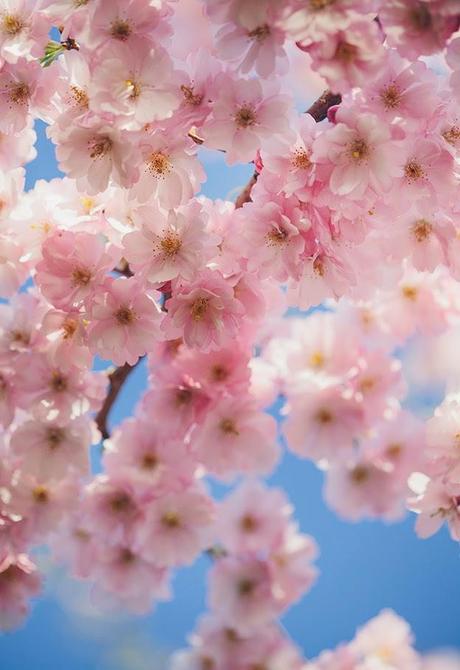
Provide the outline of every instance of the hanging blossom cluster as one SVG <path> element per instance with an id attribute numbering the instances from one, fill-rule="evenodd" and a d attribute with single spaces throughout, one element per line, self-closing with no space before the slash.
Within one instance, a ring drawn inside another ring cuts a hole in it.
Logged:
<path id="1" fill-rule="evenodd" d="M 459 166 L 460 132 L 460 9 L 457 0 L 55 0 L 0 0 L 0 295 L 0 455 L 0 627 L 13 628 L 27 614 L 29 599 L 40 591 L 41 578 L 30 552 L 46 543 L 77 577 L 92 580 L 96 597 L 116 599 L 135 612 L 148 612 L 156 601 L 170 597 L 170 574 L 206 552 L 214 559 L 209 578 L 209 615 L 201 621 L 190 651 L 178 656 L 174 667 L 223 670 L 422 667 L 404 623 L 387 612 L 363 628 L 352 643 L 305 665 L 276 619 L 311 587 L 316 577 L 314 540 L 300 532 L 285 494 L 257 480 L 273 472 L 281 456 L 280 431 L 287 448 L 325 470 L 325 500 L 342 518 L 398 520 L 408 507 L 418 513 L 416 531 L 425 538 L 446 522 L 454 540 L 460 541 L 460 403 L 455 385 L 427 423 L 410 412 L 400 353 L 415 337 L 437 338 L 460 324 Z M 235 202 L 212 200 L 199 194 L 206 177 L 198 147 L 223 152 L 227 164 L 254 163 L 254 175 Z M 108 414 L 128 374 L 143 357 L 148 361 L 148 386 L 133 414 L 110 434 Z M 25 165 L 36 156 L 34 121 L 45 122 L 64 178 L 41 181 L 25 192 Z M 306 113 L 299 110 L 290 84 L 295 61 L 323 78 L 328 88 Z M 208 490 L 209 478 L 229 484 L 244 479 L 221 503 Z M 91 473 L 89 448 L 103 439 L 102 471 Z M 324 303 L 327 308 L 300 318 L 287 308 L 306 310 Z M 94 370 L 94 357 L 113 363 L 109 373 Z M 280 423 L 267 409 L 282 403 Z"/>
<path id="2" fill-rule="evenodd" d="M 197 630 L 191 638 L 191 649 L 175 653 L 172 664 L 172 670 L 199 670 L 210 668 L 220 668 L 240 670 L 266 668 L 277 670 L 363 670 L 403 668 L 409 670 L 457 670 L 458 666 L 456 659 L 444 655 L 423 657 L 415 651 L 413 635 L 407 623 L 390 610 L 384 610 L 358 630 L 354 639 L 346 644 L 342 644 L 334 650 L 323 651 L 318 657 L 306 662 L 302 658 L 297 647 L 275 626 L 267 627 L 262 631 L 251 636 L 243 635 L 236 629 L 225 627 L 206 615 L 200 621 Z"/>

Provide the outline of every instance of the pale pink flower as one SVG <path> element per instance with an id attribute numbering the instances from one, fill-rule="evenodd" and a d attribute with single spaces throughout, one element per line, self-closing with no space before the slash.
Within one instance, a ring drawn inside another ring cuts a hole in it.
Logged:
<path id="1" fill-rule="evenodd" d="M 195 431 L 192 438 L 192 445 L 198 458 L 210 473 L 223 480 L 232 479 L 237 473 L 254 474 L 266 474 L 274 468 L 279 456 L 279 448 L 276 441 L 276 422 L 272 417 L 255 407 L 250 397 L 240 395 L 235 398 L 225 398 L 217 402 L 208 412 L 205 418 Z"/>
<path id="2" fill-rule="evenodd" d="M 316 132 L 316 123 L 308 113 L 297 118 L 293 126 L 296 132 L 295 138 L 289 138 L 285 135 L 268 139 L 264 144 L 261 151 L 261 156 L 263 163 L 263 179 L 269 183 L 269 190 L 277 191 L 280 187 L 287 196 L 294 194 L 305 202 L 308 198 L 308 190 L 307 186 L 312 179 L 314 172 L 314 163 L 312 159 L 312 150 L 313 142 Z"/>
<path id="3" fill-rule="evenodd" d="M 140 43 L 144 40 L 152 41 L 155 45 L 172 31 L 166 17 L 170 10 L 165 3 L 155 1 L 146 3 L 142 0 L 102 0 L 96 4 L 86 27 L 84 42 L 92 48 L 106 46 L 111 43 L 120 44 L 126 43 L 130 45 Z"/>
<path id="4" fill-rule="evenodd" d="M 111 179 L 120 186 L 129 187 L 138 179 L 138 169 L 135 165 L 137 158 L 137 150 L 132 142 L 127 141 L 126 134 L 109 125 L 99 124 L 92 127 L 82 127 L 74 126 L 64 131 L 55 126 L 48 129 L 48 135 L 56 145 L 56 154 L 60 169 L 69 176 L 76 179 L 79 188 L 90 195 L 104 191 Z"/>
<path id="5" fill-rule="evenodd" d="M 0 5 L 0 57 L 11 63 L 15 63 L 21 56 L 30 60 L 38 58 L 43 54 L 45 46 L 48 40 L 49 22 L 45 16 L 41 13 L 34 0 L 1 0 Z"/>
<path id="6" fill-rule="evenodd" d="M 107 249 L 104 238 L 87 233 L 58 230 L 47 239 L 42 246 L 43 261 L 38 262 L 36 280 L 38 285 L 43 293 L 53 305 L 59 308 L 70 308 L 92 300 L 95 292 L 102 283 L 107 272 L 111 270 L 116 264 L 117 252 L 113 249 Z"/>
<path id="7" fill-rule="evenodd" d="M 170 598 L 169 575 L 166 569 L 149 561 L 142 555 L 133 550 L 129 544 L 120 543 L 112 547 L 104 543 L 97 555 L 97 559 L 92 566 L 90 576 L 96 581 L 93 590 L 93 595 L 96 601 L 106 602 L 106 593 L 113 594 L 115 602 L 114 608 L 121 603 L 125 607 L 137 614 L 146 614 L 151 611 L 155 600 L 166 600 Z"/>
<path id="8" fill-rule="evenodd" d="M 324 459 L 333 461 L 346 459 L 351 454 L 353 447 L 353 440 L 358 437 L 365 426 L 363 408 L 358 405 L 355 400 L 347 396 L 339 385 L 329 383 L 321 385 L 312 382 L 300 386 L 288 395 L 288 416 L 283 425 L 283 431 L 286 436 L 289 447 L 300 456 L 313 459 L 317 461 Z"/>
<path id="9" fill-rule="evenodd" d="M 277 602 L 268 566 L 265 562 L 254 557 L 244 557 L 230 556 L 219 559 L 211 569 L 209 577 L 209 590 L 208 595 L 210 607 L 224 622 L 244 635 L 263 627 L 276 617 L 281 609 Z"/>
<path id="10" fill-rule="evenodd" d="M 232 553 L 239 553 L 268 551 L 279 546 L 292 510 L 283 492 L 278 489 L 269 489 L 256 480 L 248 480 L 222 502 L 219 507 L 216 528 L 216 536 L 224 548 Z"/>
<path id="11" fill-rule="evenodd" d="M 167 212 L 147 205 L 140 207 L 136 212 L 142 227 L 124 236 L 123 241 L 123 252 L 133 271 L 152 282 L 163 282 L 180 277 L 190 281 L 202 265 L 207 255 L 212 256 L 212 236 L 205 233 L 205 223 L 200 205 L 194 200 L 180 210 Z"/>
<path id="12" fill-rule="evenodd" d="M 212 109 L 212 105 L 218 94 L 216 83 L 217 76 L 222 70 L 222 64 L 205 48 L 200 48 L 186 56 L 185 71 L 180 71 L 177 75 L 178 90 L 177 94 L 181 99 L 180 106 L 175 112 L 171 123 L 187 126 L 193 126 L 199 128 L 204 124 Z"/>
<path id="13" fill-rule="evenodd" d="M 376 23 L 371 19 L 362 18 L 355 15 L 351 21 L 341 28 L 333 32 L 328 32 L 325 36 L 303 48 L 312 57 L 312 68 L 318 72 L 327 82 L 333 92 L 345 92 L 357 86 L 364 86 L 366 82 L 380 73 L 384 66 L 384 58 L 385 52 L 382 45 L 382 36 Z"/>
<path id="14" fill-rule="evenodd" d="M 379 12 L 379 19 L 385 32 L 389 45 L 396 47 L 401 55 L 414 60 L 420 55 L 429 55 L 442 50 L 453 31 L 457 29 L 458 23 L 454 16 L 445 16 L 440 12 L 435 3 L 424 0 L 386 0 L 382 5 Z"/>
<path id="15" fill-rule="evenodd" d="M 338 115 L 336 124 L 317 136 L 313 145 L 312 160 L 320 166 L 319 176 L 322 181 L 329 177 L 328 185 L 333 194 L 359 199 L 367 195 L 370 188 L 374 196 L 390 190 L 396 177 L 402 176 L 401 164 L 398 160 L 398 148 L 392 138 L 389 128 L 375 115 L 361 113 L 357 115 L 348 110 Z"/>
<path id="16" fill-rule="evenodd" d="M 409 507 L 418 514 L 415 528 L 417 535 L 422 538 L 429 537 L 438 531 L 444 523 L 448 524 L 449 531 L 453 540 L 460 541 L 460 483 L 451 483 L 441 476 L 433 479 L 427 478 L 425 490 L 416 498 L 409 501 Z"/>
<path id="17" fill-rule="evenodd" d="M 353 652 L 366 659 L 366 667 L 370 667 L 374 664 L 378 665 L 382 663 L 389 667 L 402 668 L 409 670 L 416 670 L 420 667 L 419 662 L 419 657 L 413 647 L 414 638 L 407 622 L 390 610 L 384 610 L 357 630 L 356 636 L 350 645 Z"/>
<path id="18" fill-rule="evenodd" d="M 191 564 L 201 552 L 211 546 L 213 539 L 213 524 L 215 513 L 213 501 L 205 492 L 197 488 L 191 488 L 181 492 L 171 493 L 162 496 L 151 503 L 148 508 L 145 524 L 139 531 L 136 538 L 136 545 L 141 549 L 141 553 L 157 565 L 164 566 L 174 566 Z"/>
<path id="19" fill-rule="evenodd" d="M 269 556 L 269 566 L 275 591 L 280 604 L 284 608 L 288 607 L 309 591 L 317 579 L 319 571 L 312 563 L 318 558 L 319 550 L 315 541 L 311 536 L 299 533 L 296 525 L 291 523 L 287 527 L 283 538 Z"/>
<path id="20" fill-rule="evenodd" d="M 23 262 L 23 247 L 18 245 L 10 236 L 0 235 L 0 296 L 4 298 L 10 298 L 20 287 L 26 279 L 29 273 L 27 264 Z"/>
<path id="21" fill-rule="evenodd" d="M 89 473 L 89 461 L 88 456 L 89 448 L 93 440 L 92 427 L 87 418 L 78 417 L 66 423 L 51 421 L 29 420 L 19 425 L 12 434 L 10 441 L 10 449 L 21 458 L 21 469 L 25 472 L 32 474 L 42 481 L 65 476 L 70 468 L 85 474 Z"/>
<path id="22" fill-rule="evenodd" d="M 160 317 L 159 309 L 154 301 L 148 294 L 144 294 L 138 281 L 134 278 L 107 279 L 105 285 L 94 295 L 90 309 L 90 323 L 88 329 L 88 345 L 93 352 L 120 365 L 127 363 L 134 365 L 138 359 L 153 347 L 154 341 L 158 338 Z"/>
<path id="23" fill-rule="evenodd" d="M 227 74 L 222 74 L 215 83 L 220 93 L 213 106 L 211 115 L 202 129 L 206 147 L 225 150 L 227 163 L 246 162 L 253 160 L 264 139 L 277 135 L 289 134 L 288 114 L 289 98 L 278 93 L 276 89 L 264 88 L 259 80 L 242 80 L 235 81 Z"/>
<path id="24" fill-rule="evenodd" d="M 257 200 L 242 209 L 239 222 L 242 240 L 242 251 L 248 260 L 247 268 L 250 272 L 257 271 L 262 278 L 272 277 L 280 281 L 285 281 L 290 277 L 294 279 L 299 279 L 302 272 L 302 254 L 305 248 L 305 240 L 303 235 L 310 227 L 310 222 L 306 219 L 297 199 L 294 195 L 289 198 L 282 195 L 265 202 Z"/>
<path id="25" fill-rule="evenodd" d="M 53 74 L 49 70 L 43 69 L 37 61 L 30 62 L 21 57 L 15 64 L 5 64 L 0 70 L 0 131 L 17 133 L 26 127 L 29 113 L 39 117 L 44 115 L 48 112 L 53 89 Z"/>
<path id="26" fill-rule="evenodd" d="M 104 58 L 93 68 L 91 82 L 89 89 L 89 105 L 91 110 L 99 114 L 114 114 L 117 127 L 130 130 L 138 130 L 148 123 L 170 117 L 179 103 L 179 99 L 172 86 L 173 65 L 168 53 L 159 47 L 152 51 L 150 44 L 141 42 L 132 48 L 128 45 L 118 44 L 104 50 Z"/>
<path id="27" fill-rule="evenodd" d="M 150 490 L 155 486 L 155 494 L 170 493 L 175 490 L 182 488 L 184 484 L 192 481 L 196 467 L 195 460 L 190 453 L 189 447 L 181 440 L 166 440 L 161 431 L 155 431 L 147 417 L 126 419 L 104 443 L 103 463 L 109 475 L 115 476 L 121 471 L 128 470 L 138 481 L 137 486 Z"/>
<path id="28" fill-rule="evenodd" d="M 402 162 L 403 173 L 398 185 L 402 197 L 407 198 L 411 201 L 423 197 L 431 197 L 435 203 L 449 202 L 454 197 L 456 185 L 454 174 L 454 160 L 452 155 L 444 145 L 432 139 L 426 139 L 422 136 L 415 139 L 407 140 L 405 144 L 405 156 Z"/>
<path id="29" fill-rule="evenodd" d="M 427 454 L 432 458 L 448 467 L 460 464 L 460 408 L 457 400 L 450 400 L 446 399 L 435 411 L 434 416 L 428 420 L 426 425 L 427 433 Z"/>
<path id="30" fill-rule="evenodd" d="M 41 580 L 35 564 L 30 560 L 26 554 L 12 555 L 6 555 L 0 558 L 0 630 L 9 630 L 17 627 L 27 615 L 29 610 L 28 599 L 39 594 L 41 586 Z"/>
<path id="31" fill-rule="evenodd" d="M 68 366 L 76 366 L 82 368 L 90 368 L 92 360 L 92 355 L 88 348 L 87 343 L 86 319 L 84 314 L 76 309 L 68 311 L 61 311 L 52 309 L 47 311 L 43 318 L 41 333 L 46 335 L 50 349 L 52 358 L 58 366 L 64 369 Z"/>
<path id="32" fill-rule="evenodd" d="M 220 58 L 231 62 L 236 69 L 246 75 L 254 69 L 258 76 L 262 78 L 269 78 L 276 70 L 277 74 L 285 74 L 288 66 L 287 57 L 284 47 L 285 33 L 274 21 L 274 16 L 269 14 L 261 24 L 250 29 L 230 23 L 224 24 L 216 34 L 216 49 Z"/>
<path id="33" fill-rule="evenodd" d="M 8 171 L 33 160 L 38 155 L 34 146 L 36 139 L 36 134 L 33 128 L 32 119 L 30 119 L 25 126 L 19 133 L 5 132 L 0 131 L 0 169 L 3 171 Z"/>
<path id="34" fill-rule="evenodd" d="M 167 300 L 166 304 L 167 314 L 161 325 L 167 339 L 172 339 L 182 336 L 186 344 L 191 347 L 206 351 L 218 349 L 227 344 L 235 337 L 238 331 L 244 311 L 243 305 L 234 295 L 234 291 L 230 283 L 217 271 L 205 270 L 192 284 L 179 283 L 173 288 L 172 297 Z"/>
<path id="35" fill-rule="evenodd" d="M 166 133 L 157 131 L 150 135 L 146 135 L 141 138 L 140 147 L 143 162 L 140 168 L 140 177 L 132 190 L 133 194 L 141 204 L 152 199 L 166 209 L 172 209 L 188 202 L 192 196 L 198 192 L 200 185 L 206 178 L 204 171 L 196 156 L 196 146 L 192 140 L 178 135 L 176 130 L 172 128 Z"/>
<path id="36" fill-rule="evenodd" d="M 251 374 L 249 367 L 250 351 L 235 341 L 230 345 L 220 350 L 205 353 L 193 351 L 181 361 L 181 369 L 202 387 L 205 392 L 213 397 L 227 394 L 235 396 L 244 391 L 248 388 Z"/>

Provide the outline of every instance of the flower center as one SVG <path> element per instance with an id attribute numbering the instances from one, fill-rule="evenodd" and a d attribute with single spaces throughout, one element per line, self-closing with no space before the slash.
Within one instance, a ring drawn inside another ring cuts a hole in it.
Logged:
<path id="1" fill-rule="evenodd" d="M 193 302 L 191 309 L 191 316 L 194 321 L 201 321 L 204 317 L 208 309 L 209 303 L 209 298 L 199 297 Z"/>
<path id="2" fill-rule="evenodd" d="M 55 449 L 64 441 L 65 433 L 63 429 L 58 427 L 51 427 L 47 429 L 46 437 L 46 441 L 50 449 L 53 450 Z"/>
<path id="3" fill-rule="evenodd" d="M 142 468 L 146 470 L 152 470 L 156 468 L 158 464 L 158 460 L 154 453 L 148 453 L 143 456 L 142 461 Z"/>
<path id="4" fill-rule="evenodd" d="M 64 322 L 62 326 L 62 328 L 64 332 L 64 336 L 63 336 L 65 340 L 70 339 L 72 338 L 76 331 L 78 326 L 78 322 L 74 319 L 70 318 L 67 318 Z"/>
<path id="5" fill-rule="evenodd" d="M 173 257 L 177 255 L 181 248 L 182 244 L 181 239 L 178 234 L 172 231 L 168 231 L 165 236 L 161 239 L 160 244 L 162 250 L 165 256 L 169 257 Z"/>
<path id="6" fill-rule="evenodd" d="M 424 176 L 424 171 L 421 165 L 414 159 L 407 162 L 404 168 L 405 177 L 408 181 L 412 183 L 418 180 Z"/>
<path id="7" fill-rule="evenodd" d="M 167 527 L 172 529 L 177 528 L 181 525 L 181 521 L 179 516 L 176 512 L 172 511 L 168 511 L 163 514 L 161 518 L 161 522 L 163 526 Z"/>
<path id="8" fill-rule="evenodd" d="M 398 87 L 394 84 L 390 84 L 390 85 L 383 89 L 380 94 L 380 97 L 386 110 L 398 108 L 401 100 L 401 93 Z"/>
<path id="9" fill-rule="evenodd" d="M 50 385 L 53 391 L 58 392 L 64 392 L 67 390 L 68 386 L 67 378 L 57 371 L 53 371 Z"/>
<path id="10" fill-rule="evenodd" d="M 322 368 L 324 365 L 325 361 L 325 357 L 323 353 L 319 351 L 313 352 L 309 359 L 309 363 L 310 367 L 317 368 Z"/>
<path id="11" fill-rule="evenodd" d="M 247 128 L 252 126 L 256 124 L 256 116 L 255 111 L 252 106 L 248 105 L 244 105 L 239 108 L 235 115 L 235 121 L 238 128 Z"/>
<path id="12" fill-rule="evenodd" d="M 302 149 L 298 149 L 294 151 L 294 152 L 291 158 L 291 165 L 297 169 L 301 169 L 305 170 L 310 168 L 312 164 L 310 158 L 310 154 L 306 150 Z"/>
<path id="13" fill-rule="evenodd" d="M 412 24 L 416 30 L 421 31 L 427 31 L 431 29 L 432 25 L 432 17 L 430 12 L 425 3 L 419 3 L 416 7 L 410 9 L 408 13 L 409 19 Z"/>
<path id="14" fill-rule="evenodd" d="M 269 246 L 281 246 L 288 241 L 288 233 L 282 228 L 278 226 L 274 226 L 266 235 L 266 241 Z"/>
<path id="15" fill-rule="evenodd" d="M 309 0 L 309 4 L 311 9 L 314 11 L 318 11 L 322 10 L 335 3 L 336 0 Z"/>
<path id="16" fill-rule="evenodd" d="M 96 159 L 101 158 L 111 152 L 113 144 L 112 140 L 107 136 L 99 136 L 91 139 L 88 143 L 89 152 L 92 159 Z"/>
<path id="17" fill-rule="evenodd" d="M 351 142 L 349 146 L 349 152 L 351 156 L 355 162 L 359 163 L 369 156 L 369 147 L 367 143 L 363 138 L 357 138 Z"/>
<path id="18" fill-rule="evenodd" d="M 418 296 L 418 291 L 417 287 L 406 285 L 401 288 L 401 290 L 403 297 L 410 301 L 411 301 L 415 302 Z"/>
<path id="19" fill-rule="evenodd" d="M 127 493 L 123 492 L 118 492 L 112 496 L 109 503 L 110 507 L 114 512 L 119 513 L 123 513 L 128 511 L 134 507 L 131 497 Z"/>
<path id="20" fill-rule="evenodd" d="M 432 224 L 424 219 L 419 219 L 421 220 L 416 221 L 412 228 L 412 232 L 417 242 L 422 242 L 426 240 L 430 237 L 432 230 Z"/>
<path id="21" fill-rule="evenodd" d="M 150 172 L 157 177 L 163 177 L 171 171 L 171 163 L 168 156 L 160 152 L 153 152 L 150 156 L 147 162 Z"/>
<path id="22" fill-rule="evenodd" d="M 186 387 L 181 387 L 176 390 L 175 395 L 176 404 L 180 407 L 180 406 L 184 406 L 188 404 L 192 401 L 193 397 L 193 393 L 191 389 Z"/>
<path id="23" fill-rule="evenodd" d="M 135 319 L 135 313 L 131 309 L 126 306 L 121 306 L 115 313 L 115 318 L 120 325 L 130 325 Z"/>
<path id="24" fill-rule="evenodd" d="M 460 139 L 460 129 L 457 125 L 453 125 L 453 126 L 442 133 L 442 137 L 451 145 L 455 146 Z"/>
<path id="25" fill-rule="evenodd" d="M 258 521 L 255 517 L 248 513 L 243 516 L 240 521 L 240 526 L 243 531 L 249 533 L 253 532 L 257 529 L 258 525 Z"/>
<path id="26" fill-rule="evenodd" d="M 87 109 L 89 105 L 89 99 L 87 93 L 82 89 L 76 86 L 71 86 L 70 89 L 72 98 L 77 105 L 82 108 Z"/>
<path id="27" fill-rule="evenodd" d="M 357 484 L 361 484 L 368 480 L 370 474 L 369 469 L 362 465 L 358 465 L 352 469 L 350 473 L 350 477 L 353 482 Z"/>
<path id="28" fill-rule="evenodd" d="M 398 443 L 392 443 L 387 446 L 385 450 L 385 454 L 390 458 L 395 459 L 399 457 L 402 451 L 402 445 Z"/>
<path id="29" fill-rule="evenodd" d="M 124 565 L 129 565 L 136 561 L 136 556 L 130 549 L 126 547 L 127 548 L 122 548 L 119 555 L 119 562 Z"/>
<path id="30" fill-rule="evenodd" d="M 248 37 L 257 41 L 261 42 L 265 40 L 270 34 L 270 27 L 266 24 L 259 26 L 252 30 L 248 32 Z"/>
<path id="31" fill-rule="evenodd" d="M 314 418 L 317 422 L 318 423 L 324 425 L 332 423 L 334 418 L 332 413 L 326 408 L 320 408 L 316 413 L 314 417 Z"/>
<path id="32" fill-rule="evenodd" d="M 9 97 L 12 103 L 19 105 L 27 105 L 30 95 L 30 90 L 28 85 L 24 82 L 12 83 L 9 89 Z"/>
<path id="33" fill-rule="evenodd" d="M 318 256 L 314 259 L 313 264 L 313 270 L 316 275 L 320 277 L 324 277 L 326 273 L 326 270 L 325 265 L 323 261 L 320 256 Z"/>
<path id="34" fill-rule="evenodd" d="M 223 381 L 228 378 L 229 374 L 229 371 L 223 366 L 219 364 L 215 364 L 211 369 L 211 376 L 214 381 L 218 382 Z"/>
<path id="35" fill-rule="evenodd" d="M 127 20 L 117 19 L 112 22 L 110 29 L 110 34 L 112 37 L 121 41 L 126 41 L 129 37 L 132 31 L 130 24 Z"/>
<path id="36" fill-rule="evenodd" d="M 235 436 L 239 435 L 239 431 L 237 429 L 236 424 L 234 420 L 230 418 L 224 418 L 220 421 L 219 426 L 220 430 L 226 435 L 235 435 Z"/>
<path id="37" fill-rule="evenodd" d="M 237 582 L 237 590 L 240 595 L 245 596 L 250 595 L 254 590 L 256 585 L 254 581 L 248 578 L 243 578 Z"/>
<path id="38" fill-rule="evenodd" d="M 22 31 L 25 25 L 24 21 L 22 20 L 20 16 L 11 14 L 4 14 L 2 21 L 2 29 L 4 33 L 11 37 L 15 36 Z"/>
<path id="39" fill-rule="evenodd" d="M 141 86 L 139 83 L 132 79 L 128 79 L 124 81 L 126 86 L 130 91 L 129 99 L 131 100 L 135 100 L 140 96 L 141 92 Z"/>
<path id="40" fill-rule="evenodd" d="M 357 56 L 358 50 L 356 46 L 352 44 L 345 42 L 340 42 L 337 46 L 335 54 L 335 58 L 345 64 L 349 64 L 353 62 Z"/>
<path id="41" fill-rule="evenodd" d="M 89 269 L 82 267 L 77 267 L 72 271 L 71 278 L 71 282 L 73 287 L 81 286 L 82 287 L 86 286 L 91 282 L 92 275 Z"/>
<path id="42" fill-rule="evenodd" d="M 42 485 L 38 485 L 32 490 L 32 494 L 34 501 L 40 504 L 48 503 L 49 499 L 49 493 L 46 487 Z"/>
<path id="43" fill-rule="evenodd" d="M 189 86 L 181 85 L 180 89 L 183 94 L 186 103 L 193 106 L 198 106 L 202 103 L 203 99 L 203 94 L 194 94 L 193 90 L 193 86 Z"/>

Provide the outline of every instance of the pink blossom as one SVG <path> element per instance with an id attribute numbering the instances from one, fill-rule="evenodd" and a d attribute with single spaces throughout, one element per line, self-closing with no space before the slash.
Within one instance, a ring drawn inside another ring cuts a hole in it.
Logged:
<path id="1" fill-rule="evenodd" d="M 222 399 L 208 412 L 203 422 L 195 431 L 192 444 L 198 458 L 210 473 L 224 480 L 232 479 L 237 473 L 256 474 L 266 474 L 274 468 L 279 456 L 279 449 L 276 443 L 276 423 L 272 417 L 256 408 L 250 398 L 244 395 L 238 397 Z"/>
<path id="2" fill-rule="evenodd" d="M 339 386 L 332 384 L 320 385 L 311 383 L 303 387 L 301 386 L 289 395 L 289 413 L 283 427 L 289 446 L 294 452 L 303 457 L 311 458 L 318 461 L 322 459 L 333 460 L 342 460 L 350 456 L 352 451 L 354 438 L 358 437 L 364 426 L 364 412 L 354 400 L 346 395 Z"/>
<path id="3" fill-rule="evenodd" d="M 17 133 L 26 127 L 29 113 L 38 116 L 44 116 L 49 108 L 52 89 L 52 74 L 44 69 L 35 61 L 29 62 L 20 57 L 15 64 L 5 64 L 0 70 L 0 131 Z"/>
<path id="4" fill-rule="evenodd" d="M 107 279 L 103 288 L 95 294 L 90 310 L 90 324 L 88 328 L 88 343 L 91 350 L 104 358 L 110 359 L 120 366 L 126 362 L 133 366 L 137 359 L 151 349 L 159 331 L 159 309 L 151 297 L 142 293 L 138 281 L 134 278 Z"/>
<path id="5" fill-rule="evenodd" d="M 256 558 L 247 558 L 230 556 L 218 560 L 211 570 L 209 578 L 209 602 L 212 610 L 222 618 L 224 622 L 243 634 L 253 631 L 269 623 L 279 612 L 279 608 L 271 581 L 268 567 L 266 563 Z"/>
<path id="6" fill-rule="evenodd" d="M 141 547 L 142 554 L 148 557 L 158 565 L 163 566 L 186 565 L 192 563 L 200 553 L 212 544 L 212 526 L 214 519 L 214 504 L 205 492 L 192 488 L 182 492 L 172 493 L 163 496 L 152 502 L 149 506 L 145 525 L 137 535 L 136 544 Z"/>
<path id="7" fill-rule="evenodd" d="M 65 424 L 55 421 L 48 421 L 30 420 L 19 425 L 11 436 L 10 447 L 22 460 L 21 469 L 26 472 L 31 473 L 42 481 L 50 479 L 63 477 L 71 468 L 86 474 L 89 469 L 88 454 L 89 448 L 93 440 L 91 426 L 85 418 L 78 417 Z"/>
<path id="8" fill-rule="evenodd" d="M 312 59 L 312 66 L 328 83 L 333 92 L 345 92 L 356 86 L 361 86 L 381 72 L 384 62 L 384 52 L 382 44 L 382 36 L 374 20 L 362 18 L 353 18 L 355 19 L 333 33 L 327 33 L 327 39 L 320 39 L 303 48 L 308 52 Z"/>
<path id="9" fill-rule="evenodd" d="M 172 209 L 188 202 L 191 197 L 198 192 L 200 184 L 206 179 L 205 174 L 196 156 L 195 144 L 189 139 L 178 136 L 172 128 L 167 134 L 159 131 L 141 138 L 140 149 L 143 161 L 140 171 L 140 177 L 133 189 L 133 193 L 139 202 L 143 203 L 153 198 L 165 209 Z"/>
<path id="10" fill-rule="evenodd" d="M 426 488 L 418 497 L 410 501 L 410 508 L 418 514 L 415 529 L 420 538 L 426 538 L 437 532 L 446 521 L 452 538 L 456 541 L 460 541 L 460 483 L 450 483 L 441 477 L 433 479 L 427 478 Z"/>
<path id="11" fill-rule="evenodd" d="M 158 47 L 154 52 L 148 43 L 140 43 L 136 44 L 136 49 L 122 43 L 105 50 L 103 60 L 94 67 L 89 92 L 89 105 L 91 110 L 100 114 L 114 114 L 118 127 L 131 130 L 141 129 L 145 124 L 170 117 L 180 101 L 172 88 L 172 62 L 166 51 Z"/>
<path id="12" fill-rule="evenodd" d="M 256 152 L 261 146 L 263 140 L 274 135 L 283 135 L 289 133 L 287 113 L 289 102 L 287 96 L 281 95 L 276 91 L 263 86 L 259 80 L 240 80 L 236 82 L 224 74 L 215 82 L 220 94 L 213 106 L 211 116 L 204 126 L 202 132 L 206 146 L 211 148 L 225 150 L 227 163 L 231 164 L 250 161 L 255 157 Z"/>
<path id="13" fill-rule="evenodd" d="M 43 259 L 37 266 L 37 282 L 46 297 L 58 308 L 68 308 L 86 301 L 90 301 L 98 287 L 102 284 L 106 272 L 112 269 L 115 263 L 116 253 L 111 249 L 107 251 L 104 239 L 87 233 L 74 233 L 70 231 L 58 230 L 44 242 L 42 249 Z"/>
<path id="14" fill-rule="evenodd" d="M 269 489 L 256 480 L 249 480 L 244 483 L 221 503 L 218 513 L 218 524 L 216 528 L 217 537 L 224 548 L 230 552 L 238 554 L 250 552 L 268 551 L 274 548 L 278 548 L 292 510 L 281 490 L 277 489 Z"/>
<path id="15" fill-rule="evenodd" d="M 132 143 L 126 141 L 126 137 L 123 131 L 119 131 L 108 125 L 101 124 L 90 127 L 71 127 L 64 132 L 53 126 L 48 132 L 50 137 L 57 146 L 56 153 L 60 169 L 69 176 L 76 179 L 79 187 L 91 195 L 105 190 L 111 178 L 116 183 L 124 187 L 130 186 L 138 179 L 138 169 L 134 165 L 136 158 L 136 151 Z"/>
<path id="16" fill-rule="evenodd" d="M 187 345 L 205 351 L 219 349 L 233 339 L 238 330 L 244 309 L 240 301 L 235 298 L 232 286 L 217 271 L 205 270 L 200 277 L 190 284 L 180 283 L 176 284 L 171 297 L 166 301 L 167 314 L 161 325 L 167 339 L 171 339 L 182 336 Z"/>
<path id="17" fill-rule="evenodd" d="M 443 16 L 434 3 L 429 3 L 424 0 L 388 0 L 380 9 L 379 16 L 388 41 L 390 45 L 396 47 L 401 55 L 407 58 L 415 59 L 422 54 L 427 55 L 435 53 L 443 49 L 447 40 L 458 25 L 454 16 Z"/>
<path id="18" fill-rule="evenodd" d="M 141 229 L 131 232 L 123 238 L 124 255 L 130 264 L 131 268 L 151 282 L 164 282 L 175 278 L 179 276 L 187 280 L 191 280 L 204 261 L 206 247 L 211 247 L 212 237 L 206 234 L 202 211 L 197 201 L 191 201 L 189 205 L 177 211 L 171 211 L 167 213 L 161 210 L 152 211 L 152 207 L 146 205 L 138 209 L 139 220 L 142 225 Z"/>
<path id="19" fill-rule="evenodd" d="M 0 563 L 0 629 L 7 630 L 17 627 L 25 617 L 29 611 L 28 598 L 38 595 L 41 585 L 41 580 L 35 564 L 24 553 L 17 556 L 10 555 L 2 556 Z"/>

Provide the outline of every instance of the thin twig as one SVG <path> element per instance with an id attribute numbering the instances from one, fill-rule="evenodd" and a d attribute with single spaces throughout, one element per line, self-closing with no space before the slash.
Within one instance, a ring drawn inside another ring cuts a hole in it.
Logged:
<path id="1" fill-rule="evenodd" d="M 97 427 L 101 433 L 103 439 L 107 439 L 110 435 L 108 424 L 108 418 L 111 410 L 126 380 L 135 367 L 139 364 L 143 357 L 142 357 L 132 366 L 126 363 L 112 371 L 109 375 L 109 390 L 102 406 L 95 419 Z"/>

